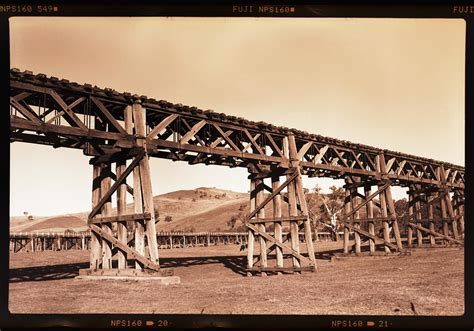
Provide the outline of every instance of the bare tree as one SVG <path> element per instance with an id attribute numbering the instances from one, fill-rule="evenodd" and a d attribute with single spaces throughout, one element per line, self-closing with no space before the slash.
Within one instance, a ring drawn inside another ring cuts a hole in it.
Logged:
<path id="1" fill-rule="evenodd" d="M 313 190 L 314 194 L 322 201 L 322 205 L 320 207 L 321 216 L 318 221 L 324 226 L 329 229 L 331 233 L 334 240 L 337 241 L 339 240 L 337 233 L 340 226 L 340 222 L 337 216 L 342 212 L 344 207 L 343 202 L 344 194 L 343 189 L 335 186 L 330 187 L 331 192 L 327 196 L 320 193 L 321 188 L 317 186 Z"/>

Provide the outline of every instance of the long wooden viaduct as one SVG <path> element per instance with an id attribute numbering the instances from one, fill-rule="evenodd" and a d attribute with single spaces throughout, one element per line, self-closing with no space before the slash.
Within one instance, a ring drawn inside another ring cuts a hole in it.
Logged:
<path id="1" fill-rule="evenodd" d="M 335 139 L 287 128 L 181 105 L 86 84 L 82 85 L 63 79 L 12 69 L 10 73 L 10 109 L 11 141 L 80 149 L 89 157 L 92 168 L 92 209 L 87 220 L 92 234 L 89 274 L 110 275 L 117 273 L 161 273 L 156 228 L 150 172 L 149 158 L 154 157 L 197 164 L 247 168 L 249 173 L 251 210 L 247 217 L 248 237 L 247 271 L 249 275 L 285 272 L 316 271 L 316 265 L 311 225 L 301 176 L 345 179 L 345 207 L 342 219 L 344 226 L 344 253 L 360 253 L 365 241 L 371 254 L 380 248 L 385 252 L 404 252 L 407 246 L 420 245 L 428 239 L 433 245 L 437 239 L 446 243 L 463 244 L 465 168 L 448 163 Z M 407 242 L 404 246 L 391 192 L 392 186 L 408 187 L 409 196 Z M 133 195 L 133 210 L 126 208 L 126 194 Z M 272 205 L 273 215 L 264 215 L 266 205 Z M 113 213 L 112 196 L 116 196 L 117 211 Z M 302 240 L 298 234 L 302 231 L 304 235 Z"/>

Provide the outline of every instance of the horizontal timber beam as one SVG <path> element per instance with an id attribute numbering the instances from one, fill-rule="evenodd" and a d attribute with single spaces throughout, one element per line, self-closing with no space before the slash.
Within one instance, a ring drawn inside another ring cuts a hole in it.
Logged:
<path id="1" fill-rule="evenodd" d="M 144 213 L 142 214 L 136 214 L 124 215 L 105 217 L 95 217 L 91 219 L 91 223 L 95 224 L 99 224 L 115 222 L 135 221 L 150 220 L 151 218 L 151 214 L 149 213 Z"/>
<path id="2" fill-rule="evenodd" d="M 259 218 L 251 219 L 250 218 L 249 223 L 254 224 L 265 223 L 276 222 L 280 222 L 299 221 L 307 220 L 308 216 L 302 216 L 293 216 L 274 218 Z"/>

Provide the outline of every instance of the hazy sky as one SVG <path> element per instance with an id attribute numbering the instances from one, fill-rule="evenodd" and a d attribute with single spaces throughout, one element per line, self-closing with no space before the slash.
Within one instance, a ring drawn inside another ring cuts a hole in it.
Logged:
<path id="1" fill-rule="evenodd" d="M 224 18 L 100 18 L 16 17 L 10 19 L 11 47 L 11 66 L 75 81 L 189 105 L 259 121 L 295 128 L 313 133 L 464 165 L 464 84 L 465 22 L 460 19 L 430 19 Z M 35 215 L 49 215 L 90 210 L 92 169 L 82 151 L 13 142 L 11 146 L 10 213 L 15 216 L 26 210 Z M 232 169 L 151 159 L 154 194 L 203 186 L 222 188 L 245 192 L 249 186 L 246 169 Z M 306 187 L 313 187 L 317 182 L 325 188 L 335 182 L 331 180 L 305 180 Z M 400 199 L 402 190 L 395 190 L 394 196 Z"/>

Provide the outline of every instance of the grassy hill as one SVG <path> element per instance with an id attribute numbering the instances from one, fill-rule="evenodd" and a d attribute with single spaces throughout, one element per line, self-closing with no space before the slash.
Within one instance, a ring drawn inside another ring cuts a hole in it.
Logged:
<path id="1" fill-rule="evenodd" d="M 248 205 L 248 194 L 213 188 L 206 188 L 202 187 L 192 190 L 182 190 L 168 193 L 154 197 L 154 203 L 159 212 L 160 221 L 157 225 L 157 231 L 181 231 L 194 229 L 196 231 L 224 231 L 232 229 L 226 224 L 231 215 L 238 212 L 241 205 Z M 67 229 L 78 231 L 82 231 L 87 229 L 86 223 L 88 212 L 81 213 L 34 218 L 28 221 L 26 217 L 16 216 L 10 218 L 10 232 L 22 232 L 36 231 L 40 232 L 55 231 L 63 231 Z M 133 213 L 133 204 L 127 204 L 127 213 Z M 115 207 L 112 213 L 116 213 Z"/>
<path id="2" fill-rule="evenodd" d="M 193 190 L 182 190 L 159 195 L 154 197 L 154 203 L 159 213 L 160 221 L 157 225 L 157 231 L 241 231 L 245 229 L 241 220 L 249 213 L 249 194 L 214 188 L 199 187 Z M 77 231 L 87 230 L 87 218 L 88 212 L 36 218 L 28 221 L 25 217 L 11 217 L 10 222 L 10 232 L 22 232 L 35 231 L 39 232 L 72 230 Z M 272 203 L 269 203 L 265 209 L 265 216 L 270 218 L 273 214 Z M 282 206 L 283 217 L 288 215 L 288 205 L 283 201 Z M 127 204 L 127 213 L 133 213 L 133 204 Z M 112 214 L 116 213 L 115 207 Z"/>

